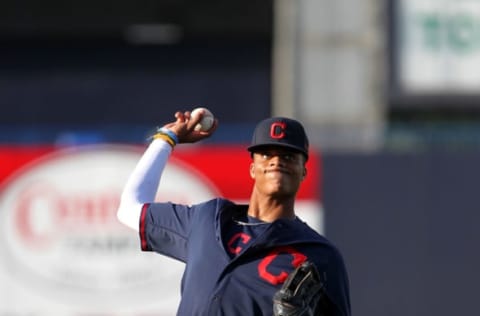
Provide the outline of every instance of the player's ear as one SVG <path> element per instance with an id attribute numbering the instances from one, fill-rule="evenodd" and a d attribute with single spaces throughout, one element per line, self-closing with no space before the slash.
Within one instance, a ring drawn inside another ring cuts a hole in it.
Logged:
<path id="1" fill-rule="evenodd" d="M 303 169 L 302 180 L 306 177 L 307 173 L 307 169 L 305 166 Z"/>
<path id="2" fill-rule="evenodd" d="M 255 164 L 252 162 L 251 162 L 249 170 L 251 178 L 253 179 L 255 178 L 255 174 L 254 170 L 255 168 Z"/>

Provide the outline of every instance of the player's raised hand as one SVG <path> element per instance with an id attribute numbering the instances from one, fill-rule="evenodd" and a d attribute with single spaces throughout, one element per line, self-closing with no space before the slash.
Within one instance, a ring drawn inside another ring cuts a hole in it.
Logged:
<path id="1" fill-rule="evenodd" d="M 218 126 L 218 121 L 215 117 L 212 127 L 206 131 L 203 131 L 195 128 L 201 121 L 206 112 L 204 110 L 200 110 L 197 115 L 192 116 L 192 112 L 188 111 L 183 112 L 177 111 L 175 114 L 176 121 L 171 123 L 166 124 L 162 127 L 169 129 L 178 136 L 178 143 L 192 143 L 210 137 L 215 131 Z"/>

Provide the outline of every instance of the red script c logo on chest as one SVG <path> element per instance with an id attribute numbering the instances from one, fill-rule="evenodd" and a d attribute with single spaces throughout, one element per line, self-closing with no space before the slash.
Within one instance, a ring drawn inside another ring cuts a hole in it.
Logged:
<path id="1" fill-rule="evenodd" d="M 290 254 L 292 258 L 291 264 L 294 269 L 304 262 L 307 258 L 305 255 L 298 251 L 292 247 L 286 246 L 277 248 L 272 251 L 259 263 L 258 268 L 258 272 L 260 277 L 270 283 L 274 285 L 280 284 L 284 282 L 288 276 L 289 272 L 285 271 L 281 271 L 279 274 L 275 275 L 268 271 L 268 267 L 279 255 L 283 253 Z"/>
<path id="2" fill-rule="evenodd" d="M 233 246 L 240 238 L 241 240 L 241 241 L 245 246 L 250 240 L 251 238 L 252 237 L 244 233 L 240 232 L 240 233 L 235 234 L 230 240 L 228 243 L 228 251 L 233 254 L 239 254 L 243 248 L 244 247 L 239 246 L 235 247 Z"/>

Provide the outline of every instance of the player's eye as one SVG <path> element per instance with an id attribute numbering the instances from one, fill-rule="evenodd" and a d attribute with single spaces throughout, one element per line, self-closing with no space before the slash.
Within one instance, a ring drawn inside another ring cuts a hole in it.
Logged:
<path id="1" fill-rule="evenodd" d="M 267 160 L 268 158 L 269 160 L 272 155 L 271 153 L 267 152 L 262 152 L 261 155 L 262 159 Z"/>
<path id="2" fill-rule="evenodd" d="M 289 153 L 285 153 L 282 155 L 282 159 L 286 161 L 295 161 L 296 157 L 293 154 Z"/>
<path id="3" fill-rule="evenodd" d="M 294 153 L 286 151 L 284 152 L 263 151 L 259 153 L 263 161 L 264 160 L 268 160 L 275 156 L 277 156 L 282 160 L 288 162 L 293 162 L 297 161 L 298 158 Z"/>

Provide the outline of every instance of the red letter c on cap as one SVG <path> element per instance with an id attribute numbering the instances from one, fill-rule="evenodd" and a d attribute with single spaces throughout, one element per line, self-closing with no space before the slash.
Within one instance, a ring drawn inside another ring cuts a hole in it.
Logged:
<path id="1" fill-rule="evenodd" d="M 281 139 L 285 137 L 285 133 L 286 123 L 282 122 L 275 122 L 271 124 L 270 133 L 271 138 L 274 139 Z"/>

